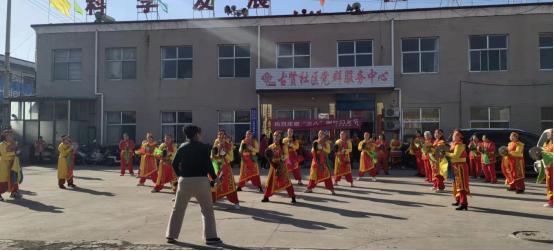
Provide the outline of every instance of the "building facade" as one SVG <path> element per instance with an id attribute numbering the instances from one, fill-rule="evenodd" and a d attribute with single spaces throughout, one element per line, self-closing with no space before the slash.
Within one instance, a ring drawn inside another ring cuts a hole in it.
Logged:
<path id="1" fill-rule="evenodd" d="M 10 76 L 11 74 L 8 97 L 23 97 L 36 95 L 35 94 L 36 63 L 12 57 L 10 59 Z M 5 55 L 0 54 L 0 104 L 4 107 L 4 92 L 3 88 L 6 76 L 5 67 Z M 3 119 L 4 117 L 2 113 L 10 110 L 8 105 L 0 110 L 0 125 L 4 126 Z M 10 117 L 13 119 L 19 119 L 16 113 L 15 117 Z"/>
<path id="2" fill-rule="evenodd" d="M 514 127 L 537 133 L 546 127 L 552 127 L 552 3 L 366 12 L 356 15 L 341 13 L 301 16 L 280 16 L 102 23 L 33 25 L 37 35 L 37 99 L 47 99 L 54 108 L 58 102 L 76 105 L 55 114 L 49 120 L 60 121 L 52 137 L 67 133 L 82 140 L 96 139 L 104 144 L 116 144 L 124 131 L 140 141 L 146 132 L 153 132 L 157 139 L 168 132 L 182 142 L 181 126 L 193 123 L 202 127 L 206 138 L 214 138 L 218 128 L 223 128 L 236 140 L 240 140 L 249 128 L 259 134 L 278 128 L 295 127 L 304 138 L 311 138 L 322 124 L 334 129 L 345 128 L 358 133 L 362 131 L 397 133 L 404 136 L 411 135 L 417 130 L 430 130 L 439 127 L 449 131 L 457 127 Z M 38 134 L 42 134 L 42 126 L 38 125 Z"/>

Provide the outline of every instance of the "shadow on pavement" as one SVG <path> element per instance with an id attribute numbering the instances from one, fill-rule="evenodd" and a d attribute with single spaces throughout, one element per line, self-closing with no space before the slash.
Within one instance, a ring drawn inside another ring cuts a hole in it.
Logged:
<path id="1" fill-rule="evenodd" d="M 441 193 L 429 192 L 418 192 L 414 191 L 398 190 L 393 189 L 377 188 L 366 188 L 369 190 L 376 190 L 394 193 L 409 195 L 432 195 L 447 196 L 451 196 L 451 193 L 445 192 Z M 429 188 L 433 187 L 429 185 L 428 188 Z M 369 192 L 372 193 L 376 193 L 374 192 Z"/>
<path id="2" fill-rule="evenodd" d="M 38 194 L 35 192 L 23 190 L 19 190 L 19 194 L 20 193 L 23 195 L 30 196 L 34 196 Z"/>
<path id="3" fill-rule="evenodd" d="M 519 212 L 504 210 L 487 208 L 477 207 L 472 207 L 470 204 L 469 210 L 472 211 L 480 213 L 483 213 L 494 214 L 511 216 L 520 217 L 531 218 L 535 219 L 548 220 L 552 221 L 552 216 L 544 215 L 534 214 Z"/>
<path id="4" fill-rule="evenodd" d="M 9 203 L 17 205 L 28 208 L 28 209 L 39 212 L 56 213 L 63 213 L 62 208 L 54 206 L 44 204 L 40 202 L 36 201 L 28 200 L 24 198 L 19 199 L 6 201 Z"/>
<path id="5" fill-rule="evenodd" d="M 335 191 L 346 192 L 356 193 L 360 194 L 361 193 L 366 194 L 370 194 L 389 195 L 393 195 L 389 193 L 376 192 L 374 191 L 367 191 L 365 190 L 369 190 L 372 188 L 360 187 L 350 187 L 346 188 L 336 187 L 335 185 L 334 189 Z M 362 190 L 359 190 L 360 189 Z"/>
<path id="6" fill-rule="evenodd" d="M 317 204 L 304 203 L 300 201 L 294 206 L 300 207 L 304 207 L 312 209 L 317 210 L 328 212 L 334 212 L 342 216 L 348 217 L 359 218 L 381 217 L 389 219 L 402 220 L 407 220 L 407 218 L 390 215 L 373 213 L 366 212 L 356 211 L 345 209 L 329 207 Z M 281 205 L 286 203 L 280 202 L 274 202 Z"/>
<path id="7" fill-rule="evenodd" d="M 104 180 L 102 178 L 90 177 L 78 176 L 74 176 L 74 178 L 84 180 L 96 180 L 100 181 Z"/>
<path id="8" fill-rule="evenodd" d="M 293 226 L 304 229 L 319 230 L 324 230 L 328 228 L 337 229 L 346 229 L 345 227 L 323 222 L 313 221 L 289 217 L 293 215 L 270 210 L 265 210 L 247 207 L 241 207 L 241 210 L 232 210 L 227 212 L 231 213 L 240 214 L 242 215 L 251 216 L 254 220 L 273 223 L 285 224 Z M 286 203 L 282 203 L 282 204 L 290 205 Z"/>
<path id="9" fill-rule="evenodd" d="M 362 200 L 366 200 L 380 203 L 391 204 L 402 206 L 413 207 L 421 207 L 425 206 L 436 207 L 445 207 L 447 206 L 418 202 L 407 201 L 399 200 L 395 200 L 383 199 L 371 197 L 363 197 L 346 194 L 337 194 L 338 197 L 345 197 L 353 199 Z"/>
<path id="10" fill-rule="evenodd" d="M 86 193 L 97 196 L 107 196 L 111 197 L 115 195 L 114 194 L 110 192 L 103 192 L 90 189 L 81 187 L 76 187 L 72 189 L 67 189 L 67 191 L 72 191 Z"/>
<path id="11" fill-rule="evenodd" d="M 211 250 L 216 249 L 235 250 L 246 250 L 246 248 L 243 248 L 230 245 L 226 244 L 225 243 L 212 246 L 205 246 L 182 242 L 176 241 L 178 242 L 171 244 L 173 245 L 181 247 L 186 248 L 197 250 Z"/>
<path id="12" fill-rule="evenodd" d="M 542 199 L 523 197 L 513 197 L 497 195 L 486 194 L 476 193 L 471 193 L 472 196 L 486 197 L 499 199 L 514 200 L 524 201 L 533 202 L 546 202 L 546 199 Z M 526 191 L 523 195 L 528 194 Z M 506 192 L 509 193 L 514 193 L 512 192 Z M 471 184 L 470 187 L 471 189 Z"/>
<path id="13" fill-rule="evenodd" d="M 318 202 L 331 202 L 346 203 L 350 203 L 350 202 L 339 200 L 334 199 L 332 198 L 328 198 L 329 196 L 325 198 L 317 197 L 302 195 L 298 195 L 297 198 L 303 200 L 303 201 Z M 281 196 L 284 197 L 286 196 Z"/>

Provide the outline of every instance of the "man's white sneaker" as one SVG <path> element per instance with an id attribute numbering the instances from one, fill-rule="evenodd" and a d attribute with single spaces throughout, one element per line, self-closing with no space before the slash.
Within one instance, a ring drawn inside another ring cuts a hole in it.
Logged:
<path id="1" fill-rule="evenodd" d="M 543 207 L 548 207 L 552 208 L 552 205 L 551 205 L 547 203 L 548 204 L 544 204 Z"/>
<path id="2" fill-rule="evenodd" d="M 234 209 L 239 210 L 240 209 L 240 205 L 239 204 L 235 204 L 234 207 Z"/>

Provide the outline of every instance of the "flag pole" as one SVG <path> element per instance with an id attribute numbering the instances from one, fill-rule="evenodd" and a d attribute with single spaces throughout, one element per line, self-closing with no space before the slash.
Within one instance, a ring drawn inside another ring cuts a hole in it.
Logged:
<path id="1" fill-rule="evenodd" d="M 75 20 L 73 20 L 75 24 L 76 19 L 76 15 L 75 4 L 75 0 L 73 0 L 73 13 L 74 11 L 73 16 L 74 16 L 73 19 Z"/>
<path id="2" fill-rule="evenodd" d="M 51 5 L 50 0 L 48 2 L 48 16 L 47 14 L 48 18 L 48 23 L 50 23 L 50 13 Z"/>

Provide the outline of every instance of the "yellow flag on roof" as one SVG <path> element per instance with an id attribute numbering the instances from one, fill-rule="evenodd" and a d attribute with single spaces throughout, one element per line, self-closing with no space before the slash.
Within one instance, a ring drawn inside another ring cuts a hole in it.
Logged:
<path id="1" fill-rule="evenodd" d="M 85 13 L 85 12 L 75 1 L 74 6 L 74 8 L 75 12 L 81 15 L 84 15 Z"/>
<path id="2" fill-rule="evenodd" d="M 55 9 L 61 12 L 66 16 L 70 16 L 70 11 L 71 5 L 68 0 L 50 0 L 50 5 Z"/>

